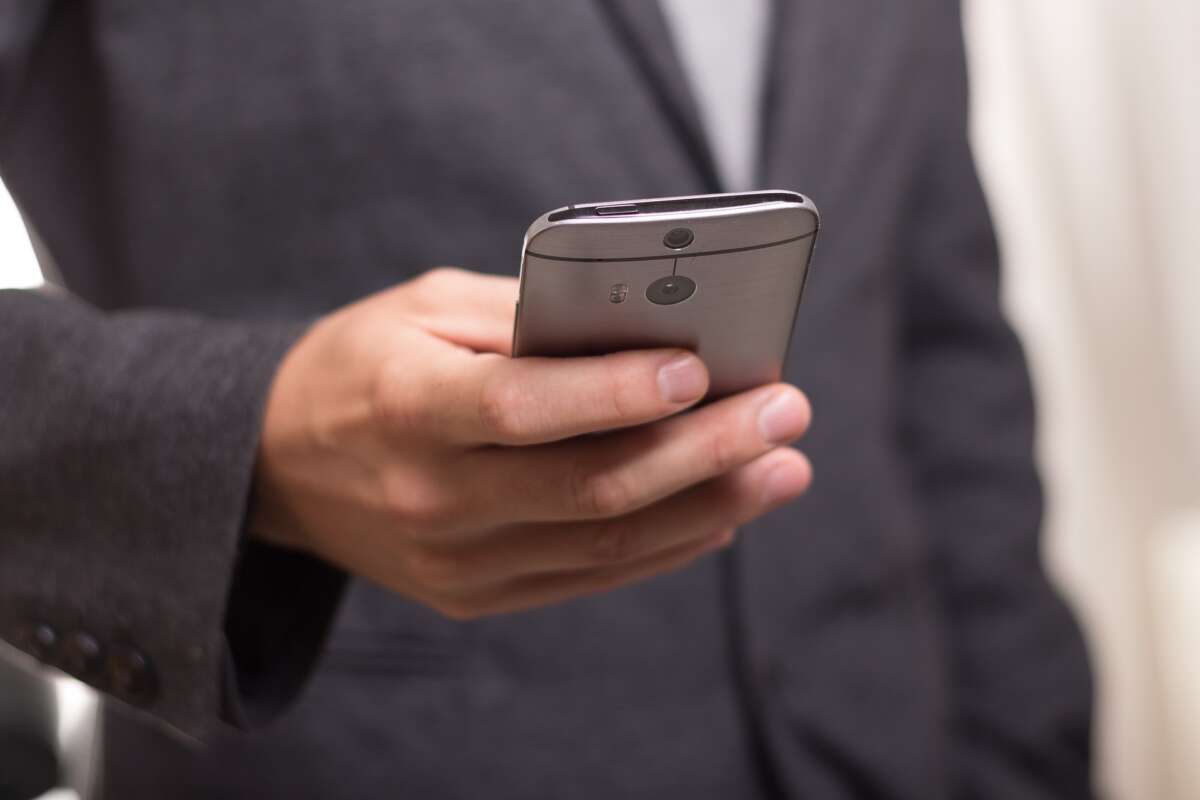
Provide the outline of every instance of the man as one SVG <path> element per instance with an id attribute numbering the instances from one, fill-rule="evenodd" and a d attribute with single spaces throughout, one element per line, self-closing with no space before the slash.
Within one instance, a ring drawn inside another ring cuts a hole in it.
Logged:
<path id="1" fill-rule="evenodd" d="M 3 294 L 5 415 L 0 424 L 0 635 L 107 692 L 107 797 L 823 797 L 1055 797 L 1087 795 L 1090 683 L 1078 632 L 1038 566 L 1040 495 L 1031 460 L 1031 404 L 1019 347 L 998 314 L 994 241 L 966 147 L 964 73 L 957 8 L 951 3 L 780 2 L 772 6 L 756 184 L 801 189 L 820 203 L 827 226 L 796 333 L 788 373 L 818 411 L 802 455 L 788 446 L 808 427 L 807 400 L 789 386 L 764 387 L 682 416 L 706 387 L 704 366 L 677 350 L 553 362 L 506 359 L 514 282 L 432 265 L 511 275 L 518 236 L 537 213 L 569 202 L 715 191 L 723 186 L 696 107 L 705 71 L 688 57 L 687 12 L 635 0 L 549 4 L 526 2 L 83 4 L 35 0 L 1 11 L 4 177 L 73 295 Z"/>

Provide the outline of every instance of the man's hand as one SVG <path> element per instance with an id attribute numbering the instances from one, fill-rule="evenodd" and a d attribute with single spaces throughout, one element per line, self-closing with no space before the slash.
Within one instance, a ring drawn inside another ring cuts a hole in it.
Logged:
<path id="1" fill-rule="evenodd" d="M 676 568 L 732 542 L 736 527 L 800 495 L 812 474 L 805 457 L 785 445 L 803 434 L 811 416 L 805 397 L 793 387 L 777 383 L 722 400 L 685 415 L 676 415 L 703 397 L 709 380 L 701 360 L 683 350 L 662 349 L 574 359 L 508 358 L 516 281 L 442 268 L 347 307 L 318 322 L 286 355 L 271 389 L 258 460 L 251 531 L 282 546 L 301 548 L 459 620 L 545 605 L 619 586 Z"/>

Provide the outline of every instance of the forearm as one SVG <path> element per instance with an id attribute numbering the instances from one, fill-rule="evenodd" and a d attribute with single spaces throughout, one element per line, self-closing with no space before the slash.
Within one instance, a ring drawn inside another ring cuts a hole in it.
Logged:
<path id="1" fill-rule="evenodd" d="M 0 635 L 41 660 L 57 666 L 191 734 L 200 735 L 216 721 L 224 662 L 226 605 L 238 555 L 263 405 L 276 364 L 300 330 L 291 324 L 254 325 L 206 320 L 181 314 L 148 311 L 103 315 L 72 299 L 25 292 L 0 292 L 5 338 L 0 347 L 0 380 L 4 404 L 0 427 Z"/>

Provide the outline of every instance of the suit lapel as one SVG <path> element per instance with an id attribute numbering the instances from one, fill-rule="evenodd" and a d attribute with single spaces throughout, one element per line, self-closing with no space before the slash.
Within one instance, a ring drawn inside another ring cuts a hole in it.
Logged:
<path id="1" fill-rule="evenodd" d="M 712 154 L 705 137 L 699 113 L 685 73 L 676 53 L 668 26 L 656 0 L 596 0 L 602 14 L 611 26 L 614 36 L 645 79 L 689 160 L 697 170 L 707 192 L 721 191 L 720 180 Z"/>

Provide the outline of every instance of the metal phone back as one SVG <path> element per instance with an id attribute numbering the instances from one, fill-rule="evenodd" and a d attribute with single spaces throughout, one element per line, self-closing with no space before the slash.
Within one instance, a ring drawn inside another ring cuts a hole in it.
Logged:
<path id="1" fill-rule="evenodd" d="M 792 192 L 759 192 L 744 194 L 667 198 L 574 206 L 545 214 L 532 224 L 525 238 L 513 349 L 514 356 L 580 356 L 651 347 L 680 346 L 697 352 L 711 372 L 710 397 L 719 397 L 780 379 L 819 227 L 819 214 L 810 200 Z"/>

